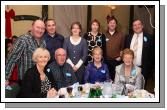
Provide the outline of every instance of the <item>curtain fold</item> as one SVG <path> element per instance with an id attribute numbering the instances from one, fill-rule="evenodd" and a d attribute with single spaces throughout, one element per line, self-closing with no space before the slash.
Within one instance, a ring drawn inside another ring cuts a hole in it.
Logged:
<path id="1" fill-rule="evenodd" d="M 54 8 L 54 18 L 56 21 L 57 32 L 61 34 L 65 37 L 71 36 L 70 35 L 70 29 L 71 23 L 75 21 L 79 21 L 81 23 L 83 31 L 82 29 L 82 33 L 85 33 L 87 29 L 87 5 L 81 5 L 83 6 L 79 5 L 55 5 Z"/>

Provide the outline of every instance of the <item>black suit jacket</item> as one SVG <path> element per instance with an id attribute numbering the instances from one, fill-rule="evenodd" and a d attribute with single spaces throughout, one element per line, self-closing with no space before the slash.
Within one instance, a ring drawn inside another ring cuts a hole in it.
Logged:
<path id="1" fill-rule="evenodd" d="M 20 93 L 19 91 L 18 97 L 21 98 L 44 98 L 48 95 L 46 94 L 41 94 L 41 82 L 40 75 L 37 69 L 36 65 L 32 67 L 33 68 L 28 69 L 24 76 L 21 86 Z M 45 71 L 45 73 L 51 83 L 51 87 L 53 88 L 54 87 L 55 89 L 55 83 L 52 73 L 51 73 L 47 71 Z"/>
<path id="2" fill-rule="evenodd" d="M 148 75 L 154 66 L 155 62 L 154 64 L 155 60 L 155 54 L 154 52 L 155 50 L 153 37 L 150 35 L 146 33 L 143 33 L 143 41 L 142 56 L 142 66 L 141 64 L 142 69 L 142 73 L 145 78 L 145 80 L 148 76 Z M 124 45 L 126 45 L 123 47 L 127 48 L 130 48 L 131 43 L 133 35 L 133 34 L 126 36 Z"/>

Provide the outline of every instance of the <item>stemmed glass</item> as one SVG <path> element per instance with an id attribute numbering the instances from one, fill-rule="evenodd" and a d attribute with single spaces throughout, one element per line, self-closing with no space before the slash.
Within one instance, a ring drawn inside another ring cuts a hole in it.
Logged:
<path id="1" fill-rule="evenodd" d="M 68 85 L 67 90 L 69 97 L 72 97 L 73 96 L 72 93 L 73 88 L 70 86 L 69 87 Z"/>

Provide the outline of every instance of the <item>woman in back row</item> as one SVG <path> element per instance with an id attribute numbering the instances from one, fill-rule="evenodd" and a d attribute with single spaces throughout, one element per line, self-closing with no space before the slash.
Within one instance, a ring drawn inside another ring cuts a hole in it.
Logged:
<path id="1" fill-rule="evenodd" d="M 83 84 L 83 80 L 85 68 L 84 64 L 87 56 L 87 50 L 88 50 L 86 41 L 85 39 L 81 37 L 81 33 L 82 29 L 81 24 L 78 22 L 73 22 L 71 26 L 71 36 L 66 38 L 64 42 L 64 46 L 63 47 L 67 52 L 67 63 L 69 63 L 72 67 L 75 73 L 77 80 L 80 84 Z"/>
<path id="2" fill-rule="evenodd" d="M 85 63 L 85 66 L 89 65 L 87 64 L 93 62 L 92 52 L 95 47 L 100 47 L 103 51 L 103 55 L 105 59 L 106 51 L 106 38 L 104 34 L 100 32 L 100 22 L 98 20 L 94 19 L 91 23 L 90 27 L 90 31 L 86 33 L 85 33 L 83 37 L 86 39 L 88 47 L 88 54 L 87 59 Z"/>

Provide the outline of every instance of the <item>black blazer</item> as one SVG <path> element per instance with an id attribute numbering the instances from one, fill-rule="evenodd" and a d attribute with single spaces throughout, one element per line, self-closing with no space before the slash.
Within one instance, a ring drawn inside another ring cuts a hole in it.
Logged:
<path id="1" fill-rule="evenodd" d="M 24 78 L 23 78 L 21 86 L 20 91 L 17 97 L 22 98 L 44 98 L 48 95 L 46 94 L 41 94 L 41 84 L 40 75 L 37 69 L 36 65 L 32 67 L 33 68 L 28 69 L 24 76 Z M 45 72 L 45 73 L 51 83 L 51 88 L 53 88 L 54 87 L 55 89 L 55 82 L 53 76 L 50 72 L 46 71 Z"/>
<path id="2" fill-rule="evenodd" d="M 142 57 L 142 66 L 141 64 L 142 72 L 143 75 L 146 79 L 148 76 L 148 75 L 153 67 L 154 67 L 155 61 L 155 55 L 154 51 L 155 53 L 154 41 L 152 36 L 146 33 L 143 33 L 143 42 Z M 131 43 L 133 35 L 134 34 L 130 34 L 132 35 L 126 36 L 124 46 L 126 48 L 130 48 Z"/>

